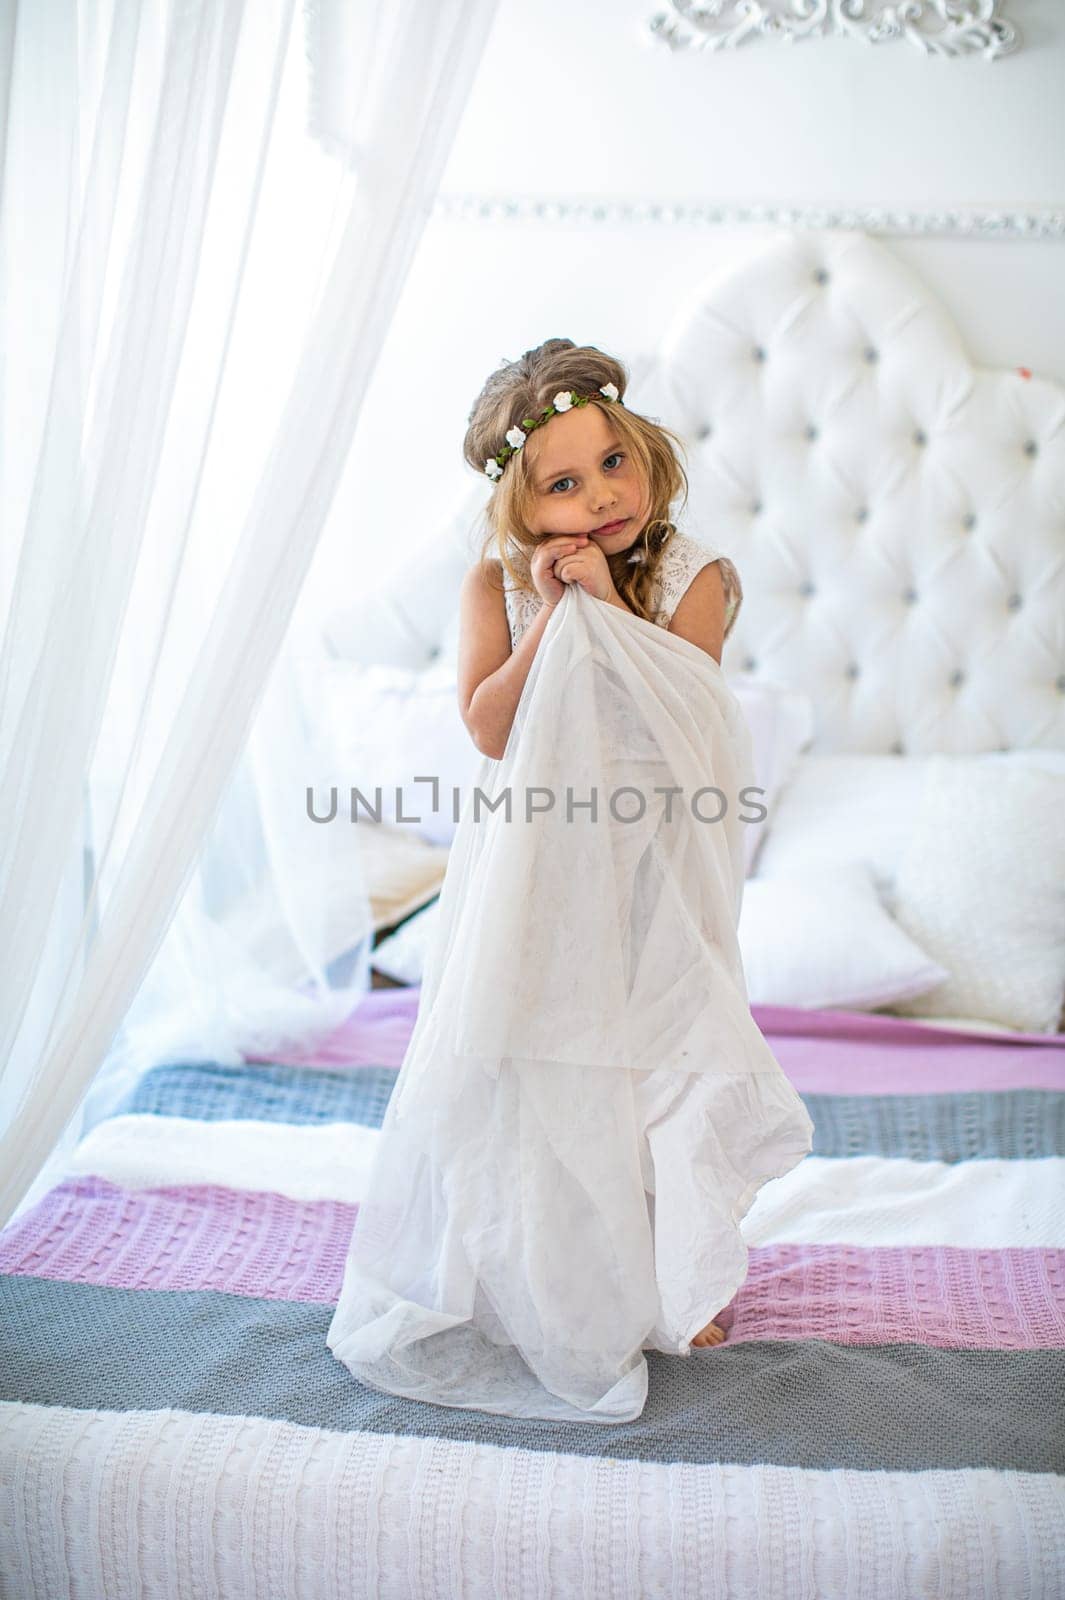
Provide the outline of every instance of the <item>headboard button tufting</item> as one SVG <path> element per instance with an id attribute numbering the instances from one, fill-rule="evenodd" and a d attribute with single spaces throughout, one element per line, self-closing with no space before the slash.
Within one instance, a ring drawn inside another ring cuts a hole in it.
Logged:
<path id="1" fill-rule="evenodd" d="M 746 680 L 777 679 L 809 696 L 814 708 L 810 755 L 892 753 L 895 766 L 940 750 L 961 753 L 1041 745 L 1065 751 L 1065 652 L 1054 632 L 1065 609 L 1065 452 L 1061 451 L 1064 385 L 1049 378 L 1022 384 L 1013 363 L 986 367 L 964 348 L 952 309 L 872 237 L 784 228 L 774 248 L 759 248 L 710 280 L 666 330 L 649 387 L 658 401 L 672 397 L 692 461 L 687 520 L 729 546 L 753 608 L 733 641 L 733 666 Z M 471 492 L 471 514 L 456 532 L 466 545 L 469 525 L 484 514 Z"/>

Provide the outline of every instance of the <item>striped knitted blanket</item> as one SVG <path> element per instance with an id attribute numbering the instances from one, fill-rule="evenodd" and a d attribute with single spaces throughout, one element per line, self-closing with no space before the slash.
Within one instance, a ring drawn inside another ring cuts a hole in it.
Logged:
<path id="1" fill-rule="evenodd" d="M 150 1070 L 116 1109 L 84 1134 L 65 1179 L 0 1233 L 0 1593 L 5 1595 L 316 1596 L 383 1595 L 634 1596 L 1058 1596 L 1065 1582 L 1065 1039 L 935 1029 L 898 1018 L 755 1007 L 755 1015 L 817 1129 L 812 1155 L 761 1192 L 744 1223 L 750 1274 L 723 1317 L 727 1342 L 690 1358 L 650 1352 L 648 1405 L 637 1421 L 612 1427 L 516 1419 L 396 1398 L 357 1384 L 325 1347 L 361 1183 L 416 1012 L 417 990 L 375 991 L 317 1056 L 285 1062 L 167 1063 Z"/>

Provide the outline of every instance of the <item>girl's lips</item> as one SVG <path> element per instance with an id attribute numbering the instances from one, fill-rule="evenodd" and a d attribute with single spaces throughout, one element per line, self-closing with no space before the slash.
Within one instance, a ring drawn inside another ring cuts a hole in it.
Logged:
<path id="1" fill-rule="evenodd" d="M 608 534 L 613 532 L 620 528 L 629 519 L 623 518 L 612 523 L 592 531 L 593 534 Z"/>

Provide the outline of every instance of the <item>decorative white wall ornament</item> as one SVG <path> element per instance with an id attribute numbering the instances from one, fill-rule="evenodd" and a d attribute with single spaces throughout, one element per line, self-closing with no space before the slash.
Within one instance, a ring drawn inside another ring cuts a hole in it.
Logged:
<path id="1" fill-rule="evenodd" d="M 979 53 L 989 61 L 1019 48 L 1020 31 L 1002 15 L 999 0 L 903 0 L 893 5 L 864 0 L 672 0 L 672 11 L 658 13 L 648 21 L 651 34 L 675 51 L 734 48 L 750 38 L 778 38 L 789 44 L 803 38 L 842 34 L 873 44 L 905 38 L 927 54 L 948 57 Z"/>
<path id="2" fill-rule="evenodd" d="M 434 214 L 448 220 L 491 223 L 507 222 L 566 223 L 624 226 L 637 224 L 710 226 L 759 224 L 796 229 L 840 229 L 885 236 L 929 235 L 981 238 L 1065 239 L 1065 211 L 1029 211 L 982 209 L 916 210 L 885 207 L 828 208 L 761 205 L 729 206 L 704 203 L 617 199 L 439 194 L 434 204 Z"/>

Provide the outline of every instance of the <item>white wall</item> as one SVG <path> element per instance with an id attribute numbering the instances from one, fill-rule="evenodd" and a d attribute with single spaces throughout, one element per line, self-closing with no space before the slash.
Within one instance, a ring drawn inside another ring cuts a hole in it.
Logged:
<path id="1" fill-rule="evenodd" d="M 503 0 L 443 183 L 446 194 L 780 207 L 1065 214 L 1065 7 L 1060 0 L 1006 0 L 1006 14 L 1024 32 L 1020 51 L 998 60 L 930 58 L 905 41 L 876 45 L 837 37 L 787 44 L 760 38 L 728 51 L 674 54 L 647 31 L 655 0 L 542 0 L 536 5 Z M 309 604 L 353 580 L 370 554 L 390 565 L 409 542 L 432 534 L 477 483 L 459 454 L 469 407 L 490 369 L 552 335 L 597 344 L 632 362 L 653 349 L 678 305 L 700 278 L 739 261 L 775 227 L 679 223 L 469 222 L 439 216 L 430 223 L 372 386 L 364 417 L 305 598 Z M 953 315 L 975 361 L 1065 379 L 1065 238 L 967 237 L 934 234 L 877 235 L 920 273 Z"/>
<path id="2" fill-rule="evenodd" d="M 1006 15 L 1023 20 L 1024 39 L 1018 53 L 997 61 L 932 59 L 904 40 L 874 45 L 838 37 L 784 43 L 755 39 L 734 50 L 683 55 L 651 40 L 645 20 L 661 8 L 652 0 L 543 0 L 535 6 L 503 0 L 471 104 L 459 133 L 443 187 L 463 190 L 634 193 L 748 202 L 757 198 L 787 203 L 1060 205 L 1065 196 L 1065 154 L 1061 102 L 1065 78 L 1065 9 L 1059 0 L 1006 0 Z"/>

